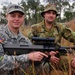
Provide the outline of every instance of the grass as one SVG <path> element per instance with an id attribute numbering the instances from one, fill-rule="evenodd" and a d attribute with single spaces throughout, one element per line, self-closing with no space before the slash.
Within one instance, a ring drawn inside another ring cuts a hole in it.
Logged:
<path id="1" fill-rule="evenodd" d="M 61 60 L 62 63 L 61 64 L 62 64 L 61 69 L 62 71 L 60 71 L 60 69 L 57 70 L 55 67 L 55 66 L 54 67 L 52 63 L 50 63 L 50 65 L 52 67 L 53 70 L 52 71 L 50 71 L 50 74 L 47 69 L 45 69 L 43 68 L 41 69 L 41 72 L 42 74 L 39 74 L 39 75 L 74 75 L 74 74 L 72 74 L 72 68 L 71 68 L 71 59 L 74 56 L 70 54 L 67 54 L 67 56 L 66 57 L 64 56 L 64 57 L 61 57 L 61 59 L 63 59 L 64 58 L 64 60 Z M 27 32 L 29 32 L 31 28 L 30 28 L 30 26 L 25 26 L 25 27 L 22 26 L 20 30 L 21 30 L 21 31 L 25 36 L 27 36 Z M 73 46 L 73 43 L 68 42 L 67 40 L 65 40 L 64 38 L 62 38 L 61 43 L 62 46 Z M 75 20 L 71 21 L 70 22 L 66 23 L 73 30 L 75 31 Z M 37 71 L 36 72 L 34 67 L 34 63 L 32 64 L 32 75 L 36 75 L 36 73 Z M 25 71 L 21 68 L 21 70 L 25 73 L 25 75 L 30 75 L 30 73 L 29 74 L 25 72 Z M 66 59 L 66 58 L 68 58 Z M 66 61 L 66 60 L 68 60 Z M 69 66 L 67 67 L 67 66 Z M 74 55 L 75 55 L 75 54 Z M 58 67 L 58 66 L 57 66 Z"/>

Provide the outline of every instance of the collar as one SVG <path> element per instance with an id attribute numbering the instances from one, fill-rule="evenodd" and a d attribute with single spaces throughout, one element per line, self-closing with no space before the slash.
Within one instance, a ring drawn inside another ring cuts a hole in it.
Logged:
<path id="1" fill-rule="evenodd" d="M 5 27 L 5 33 L 11 38 L 15 38 L 22 37 L 22 35 L 20 31 L 19 31 L 17 35 L 15 35 L 9 28 L 7 24 Z"/>
<path id="2" fill-rule="evenodd" d="M 43 20 L 41 23 L 42 27 L 44 30 L 45 31 L 50 31 L 52 29 L 46 29 L 45 25 L 45 21 Z M 57 25 L 56 21 L 54 21 L 53 26 L 54 27 L 58 26 Z"/>

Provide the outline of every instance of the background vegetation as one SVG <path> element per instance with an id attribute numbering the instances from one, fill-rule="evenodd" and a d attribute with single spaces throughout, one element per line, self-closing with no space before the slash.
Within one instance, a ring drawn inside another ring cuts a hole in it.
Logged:
<path id="1" fill-rule="evenodd" d="M 32 25 L 32 24 L 40 22 L 42 20 L 42 16 L 40 16 L 40 14 L 43 10 L 45 5 L 49 3 L 55 3 L 57 7 L 58 11 L 58 13 L 61 15 L 58 17 L 58 21 L 63 22 L 65 22 L 75 19 L 75 0 L 41 0 L 43 1 L 39 0 L 21 0 L 20 4 L 19 2 L 18 4 L 23 6 L 25 11 L 26 17 L 25 16 L 25 21 L 24 25 Z M 7 22 L 5 18 L 6 9 L 8 5 L 8 4 L 12 4 L 10 3 L 6 2 L 8 3 L 4 3 L 2 4 L 3 6 L 1 13 L 1 19 L 0 23 L 6 23 Z M 63 18 L 61 17 L 62 15 L 63 13 Z"/>

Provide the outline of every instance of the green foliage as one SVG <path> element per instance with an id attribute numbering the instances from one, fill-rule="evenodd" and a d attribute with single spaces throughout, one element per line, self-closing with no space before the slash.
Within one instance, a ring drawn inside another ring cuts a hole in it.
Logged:
<path id="1" fill-rule="evenodd" d="M 41 21 L 42 19 L 42 15 L 41 17 L 40 13 L 43 9 L 43 5 L 41 5 L 39 0 L 26 0 L 26 2 L 23 0 L 21 2 L 22 7 L 23 6 L 24 7 L 26 15 L 28 25 L 32 25 L 33 24 Z"/>
<path id="2" fill-rule="evenodd" d="M 45 2 L 47 2 L 47 3 L 55 3 L 57 7 L 58 11 L 60 15 L 60 17 L 59 17 L 59 21 L 63 22 L 64 21 L 65 22 L 65 21 L 70 21 L 70 20 L 74 19 L 75 16 L 74 16 L 74 11 L 73 10 L 75 10 L 75 1 L 74 0 L 44 0 Z M 63 16 L 64 16 L 63 19 L 61 20 L 62 10 L 64 14 Z M 70 2 L 72 2 L 72 6 Z M 69 11 L 70 11 L 70 12 Z M 73 17 L 74 16 L 74 17 Z"/>
<path id="3" fill-rule="evenodd" d="M 18 3 L 24 7 L 25 15 L 25 25 L 32 25 L 32 24 L 40 22 L 43 18 L 41 15 L 42 10 L 43 12 L 44 6 L 45 5 L 42 5 L 40 0 L 21 0 L 21 3 Z M 71 6 L 70 1 L 71 0 L 43 0 L 43 2 L 44 4 L 49 3 L 55 3 L 57 7 L 58 11 L 58 12 L 60 15 L 58 18 L 58 20 L 62 22 L 69 21 L 73 19 L 75 19 L 75 11 L 74 13 L 75 7 L 75 1 L 72 0 L 72 2 L 73 2 Z M 4 4 L 3 2 L 3 6 L 2 10 L 1 14 L 2 12 L 1 17 L 2 17 L 0 23 L 6 23 L 5 14 L 6 16 L 6 8 L 8 4 L 12 4 L 10 3 Z M 64 16 L 62 20 L 61 21 L 62 9 L 64 12 Z"/>
<path id="4" fill-rule="evenodd" d="M 66 11 L 64 15 L 66 19 L 66 21 L 68 21 L 72 20 L 73 16 L 73 13 L 69 11 Z"/>

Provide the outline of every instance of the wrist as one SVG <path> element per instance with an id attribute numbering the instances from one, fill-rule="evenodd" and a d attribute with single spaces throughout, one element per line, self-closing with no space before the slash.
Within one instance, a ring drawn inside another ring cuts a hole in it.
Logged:
<path id="1" fill-rule="evenodd" d="M 71 65 L 72 69 L 75 69 L 75 67 L 73 63 L 74 63 L 74 60 L 71 60 Z"/>

